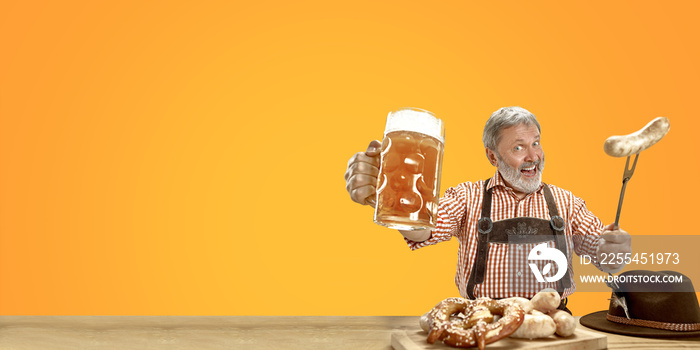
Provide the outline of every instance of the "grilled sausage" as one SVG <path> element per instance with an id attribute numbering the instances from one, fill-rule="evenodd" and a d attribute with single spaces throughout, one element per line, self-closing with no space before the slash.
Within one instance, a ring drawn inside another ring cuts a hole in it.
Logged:
<path id="1" fill-rule="evenodd" d="M 612 136 L 607 139 L 604 144 L 604 151 L 609 155 L 615 157 L 626 157 L 640 152 L 652 146 L 667 134 L 670 129 L 670 123 L 667 117 L 657 117 L 640 130 L 631 134 L 620 136 Z"/>
<path id="2" fill-rule="evenodd" d="M 555 334 L 557 328 L 554 320 L 548 315 L 533 309 L 530 314 L 525 315 L 522 325 L 514 332 L 509 336 L 513 338 L 523 338 L 528 339 L 543 338 L 551 336 Z"/>
<path id="3" fill-rule="evenodd" d="M 556 334 L 560 336 L 565 337 L 572 335 L 575 331 L 576 327 L 576 322 L 573 316 L 565 311 L 561 310 L 553 310 L 548 314 L 554 321 L 556 325 Z"/>
<path id="4" fill-rule="evenodd" d="M 560 296 L 556 290 L 550 288 L 546 288 L 537 293 L 532 299 L 531 302 L 534 309 L 539 311 L 543 313 L 548 313 L 558 307 L 561 301 Z"/>

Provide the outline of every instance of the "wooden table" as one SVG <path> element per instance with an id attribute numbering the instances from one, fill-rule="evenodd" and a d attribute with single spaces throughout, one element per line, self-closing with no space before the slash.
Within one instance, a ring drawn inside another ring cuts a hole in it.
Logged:
<path id="1" fill-rule="evenodd" d="M 265 316 L 0 316 L 0 350 L 37 349 L 223 349 L 372 349 L 389 350 L 391 332 L 398 330 L 407 330 L 415 327 L 419 317 L 395 316 L 285 316 L 281 317 Z M 608 349 L 700 349 L 700 338 L 677 340 L 667 340 L 631 337 L 608 334 Z"/>

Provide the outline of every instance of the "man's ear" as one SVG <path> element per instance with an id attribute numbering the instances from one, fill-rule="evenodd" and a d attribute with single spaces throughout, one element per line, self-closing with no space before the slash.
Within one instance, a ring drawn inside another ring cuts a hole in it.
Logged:
<path id="1" fill-rule="evenodd" d="M 495 152 L 492 150 L 488 148 L 485 149 L 487 157 L 492 165 L 497 166 L 498 164 L 498 158 Z"/>

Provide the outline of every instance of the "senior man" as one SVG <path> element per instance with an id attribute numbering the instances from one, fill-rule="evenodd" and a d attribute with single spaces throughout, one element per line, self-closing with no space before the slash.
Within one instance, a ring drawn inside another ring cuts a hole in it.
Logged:
<path id="1" fill-rule="evenodd" d="M 625 264 L 600 264 L 603 254 L 631 252 L 631 236 L 613 224 L 606 226 L 586 208 L 585 202 L 568 191 L 541 181 L 545 163 L 540 124 L 532 113 L 520 107 L 504 107 L 493 113 L 485 124 L 483 141 L 487 158 L 498 169 L 490 179 L 464 183 L 448 188 L 439 203 L 437 226 L 433 230 L 399 231 L 412 250 L 450 240 L 454 235 L 459 241 L 458 261 L 455 282 L 462 296 L 471 299 L 478 297 L 505 298 L 517 296 L 531 298 L 543 288 L 557 288 L 562 298 L 560 308 L 570 312 L 566 307 L 566 298 L 575 291 L 573 276 L 572 251 L 581 256 L 588 256 L 596 267 L 605 272 L 618 272 Z M 380 141 L 371 142 L 366 152 L 357 153 L 350 159 L 345 175 L 347 189 L 353 201 L 365 205 L 374 205 L 368 199 L 375 195 L 380 163 Z M 546 249 L 560 251 L 567 260 L 567 271 L 564 277 L 556 281 L 541 281 L 543 275 L 554 273 L 545 260 L 536 262 L 541 273 L 538 280 L 527 258 L 530 253 L 542 251 L 541 243 L 546 243 Z"/>

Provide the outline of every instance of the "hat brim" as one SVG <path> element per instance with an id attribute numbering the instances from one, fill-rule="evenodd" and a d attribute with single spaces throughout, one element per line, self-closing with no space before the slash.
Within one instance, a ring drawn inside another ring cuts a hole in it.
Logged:
<path id="1" fill-rule="evenodd" d="M 627 325 L 618 323 L 607 320 L 606 316 L 608 312 L 607 310 L 596 312 L 581 317 L 580 322 L 583 326 L 594 329 L 599 331 L 630 336 L 653 338 L 679 338 L 700 337 L 700 331 L 674 331 L 629 325 Z"/>

